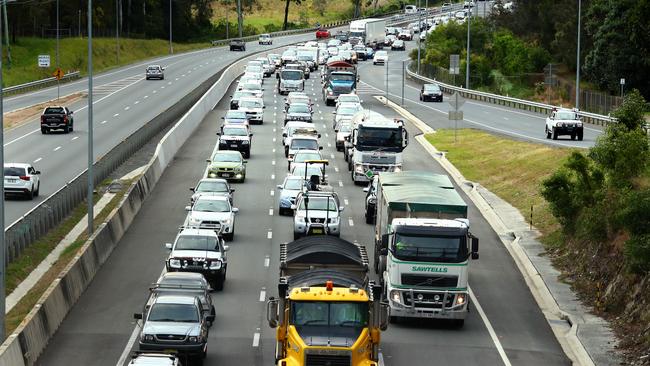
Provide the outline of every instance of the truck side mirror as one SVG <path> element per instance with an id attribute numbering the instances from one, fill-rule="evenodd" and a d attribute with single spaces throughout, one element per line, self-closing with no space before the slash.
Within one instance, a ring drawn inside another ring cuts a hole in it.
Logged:
<path id="1" fill-rule="evenodd" d="M 390 309 L 388 304 L 386 303 L 381 303 L 380 306 L 380 322 L 379 327 L 381 331 L 383 331 L 387 330 L 389 322 L 390 316 Z"/>
<path id="2" fill-rule="evenodd" d="M 143 314 L 141 313 L 134 313 L 133 316 L 133 318 L 137 320 L 141 320 L 143 318 Z"/>
<path id="3" fill-rule="evenodd" d="M 209 323 L 213 323 L 215 319 L 215 315 L 214 314 L 210 314 L 206 316 L 206 321 L 211 322 Z"/>
<path id="4" fill-rule="evenodd" d="M 383 249 L 387 249 L 388 247 L 390 236 L 390 234 L 383 234 L 381 237 L 381 248 Z"/>
<path id="5" fill-rule="evenodd" d="M 479 259 L 479 252 L 478 254 L 479 248 L 479 238 L 473 237 L 471 239 L 471 257 L 474 261 L 475 260 Z"/>
<path id="6" fill-rule="evenodd" d="M 273 297 L 271 297 L 267 302 L 266 306 L 267 318 L 268 323 L 271 328 L 276 328 L 278 324 L 278 300 Z"/>
<path id="7" fill-rule="evenodd" d="M 166 249 L 171 250 L 172 248 L 172 243 L 165 243 L 165 245 Z"/>

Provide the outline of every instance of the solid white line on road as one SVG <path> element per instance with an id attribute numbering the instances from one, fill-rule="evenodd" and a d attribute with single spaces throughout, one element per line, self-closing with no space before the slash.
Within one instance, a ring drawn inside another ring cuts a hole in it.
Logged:
<path id="1" fill-rule="evenodd" d="M 42 157 L 40 157 L 36 159 L 32 162 L 34 163 L 37 163 L 42 160 Z"/>
<path id="2" fill-rule="evenodd" d="M 140 102 L 141 101 L 137 100 L 133 103 L 135 104 L 139 104 Z"/>
<path id="3" fill-rule="evenodd" d="M 276 163 L 276 161 L 274 160 L 272 160 L 272 165 L 275 165 Z"/>
<path id="4" fill-rule="evenodd" d="M 148 95 L 144 95 L 146 96 L 143 96 L 143 100 L 144 99 L 148 98 Z"/>
<path id="5" fill-rule="evenodd" d="M 338 182 L 340 187 L 343 187 L 343 182 L 339 180 Z"/>
<path id="6" fill-rule="evenodd" d="M 79 138 L 79 136 L 76 136 L 72 138 L 71 141 L 73 141 Z"/>
<path id="7" fill-rule="evenodd" d="M 141 329 L 140 324 L 139 326 L 139 321 L 136 321 L 136 326 L 135 326 L 131 335 L 116 365 L 117 366 L 123 366 L 125 363 L 127 358 L 130 353 L 133 346 L 138 336 Z"/>
<path id="8" fill-rule="evenodd" d="M 274 196 L 275 191 L 273 190 L 270 191 L 270 196 Z"/>
<path id="9" fill-rule="evenodd" d="M 349 218 L 348 220 L 349 226 L 354 226 L 354 223 L 352 218 Z"/>
<path id="10" fill-rule="evenodd" d="M 274 136 L 273 141 L 274 142 L 276 142 L 276 138 Z"/>
<path id="11" fill-rule="evenodd" d="M 270 256 L 266 255 L 268 256 L 265 256 L 264 263 L 264 267 L 267 267 L 267 269 L 270 265 Z"/>
<path id="12" fill-rule="evenodd" d="M 503 348 L 499 339 L 490 322 L 477 299 L 474 294 L 471 288 L 468 285 L 469 294 L 474 306 L 482 319 L 495 346 L 505 366 L 512 366 Z"/>
<path id="13" fill-rule="evenodd" d="M 130 106 L 127 106 L 123 109 L 126 111 L 130 109 Z"/>
<path id="14" fill-rule="evenodd" d="M 275 174 L 271 174 L 271 180 L 274 180 L 275 178 Z"/>
<path id="15" fill-rule="evenodd" d="M 53 151 L 57 151 L 61 149 L 61 146 L 57 146 L 57 147 L 53 149 Z"/>
<path id="16" fill-rule="evenodd" d="M 101 124 L 106 124 L 107 122 L 107 120 L 105 120 L 100 123 Z"/>
<path id="17" fill-rule="evenodd" d="M 258 347 L 259 345 L 260 338 L 260 334 L 259 332 L 255 332 L 253 338 L 253 342 L 252 346 L 254 347 Z"/>
<path id="18" fill-rule="evenodd" d="M 260 292 L 259 300 L 260 302 L 264 302 L 266 298 L 266 293 L 265 289 L 262 289 Z"/>
<path id="19" fill-rule="evenodd" d="M 349 202 L 347 198 L 344 198 L 344 203 L 347 207 L 349 204 Z"/>
<path id="20" fill-rule="evenodd" d="M 269 209 L 269 216 L 273 216 L 273 209 L 271 209 L 273 208 Z"/>
<path id="21" fill-rule="evenodd" d="M 268 231 L 267 234 L 267 239 L 272 239 L 272 231 Z"/>
<path id="22" fill-rule="evenodd" d="M 119 115 L 119 113 L 116 113 L 112 116 L 114 117 L 118 117 Z"/>

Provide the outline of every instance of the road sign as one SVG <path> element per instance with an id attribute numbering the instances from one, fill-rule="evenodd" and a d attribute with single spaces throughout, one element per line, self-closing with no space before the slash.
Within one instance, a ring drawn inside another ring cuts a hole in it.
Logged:
<path id="1" fill-rule="evenodd" d="M 463 111 L 448 111 L 448 119 L 457 121 L 459 120 L 463 120 Z"/>
<path id="2" fill-rule="evenodd" d="M 371 181 L 374 176 L 374 174 L 372 170 L 368 170 L 365 172 L 365 176 Z"/>
<path id="3" fill-rule="evenodd" d="M 59 80 L 63 78 L 64 74 L 64 72 L 59 68 L 57 68 L 53 73 L 52 75 Z"/>
<path id="4" fill-rule="evenodd" d="M 454 75 L 458 75 L 459 73 L 459 54 L 451 54 L 450 57 L 450 65 L 449 70 L 450 74 Z"/>
<path id="5" fill-rule="evenodd" d="M 458 92 L 454 92 L 454 94 L 449 98 L 448 102 L 451 107 L 455 110 L 459 110 L 465 102 L 465 100 Z"/>
<path id="6" fill-rule="evenodd" d="M 50 66 L 50 56 L 49 54 L 47 55 L 38 55 L 38 66 L 42 68 L 49 68 Z"/>
<path id="7" fill-rule="evenodd" d="M 625 78 L 621 78 L 620 81 L 620 85 L 625 85 Z"/>

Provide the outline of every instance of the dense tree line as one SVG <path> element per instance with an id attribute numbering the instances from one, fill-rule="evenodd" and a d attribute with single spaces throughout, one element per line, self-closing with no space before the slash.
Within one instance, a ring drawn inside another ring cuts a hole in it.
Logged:
<path id="1" fill-rule="evenodd" d="M 167 38 L 169 34 L 169 0 L 94 0 L 93 5 L 93 31 L 100 36 L 107 36 L 114 34 L 119 21 L 120 33 L 126 36 L 144 38 Z M 56 0 L 19 0 L 8 5 L 9 31 L 14 40 L 22 36 L 54 36 L 56 27 Z M 174 39 L 180 41 L 206 38 L 213 32 L 213 26 L 211 22 L 213 0 L 172 0 L 172 18 Z M 80 30 L 82 35 L 87 34 L 87 0 L 59 0 L 59 27 L 63 36 L 77 36 Z"/>
<path id="2" fill-rule="evenodd" d="M 626 78 L 626 88 L 638 88 L 645 97 L 650 96 L 650 24 L 650 0 L 582 0 L 581 67 L 587 80 L 592 81 L 602 88 L 614 92 L 618 91 L 620 78 Z M 567 65 L 572 70 L 576 71 L 578 0 L 517 0 L 512 12 L 502 11 L 494 17 L 497 26 L 510 29 L 514 34 L 539 45 L 550 52 L 554 60 Z"/>

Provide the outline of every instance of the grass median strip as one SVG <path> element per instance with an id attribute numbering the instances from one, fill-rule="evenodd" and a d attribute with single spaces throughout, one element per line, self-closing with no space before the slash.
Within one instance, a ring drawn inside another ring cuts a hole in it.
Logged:
<path id="1" fill-rule="evenodd" d="M 550 212 L 548 204 L 540 194 L 541 182 L 555 171 L 564 161 L 571 151 L 571 149 L 553 147 L 541 144 L 519 141 L 472 129 L 458 129 L 458 140 L 454 143 L 454 131 L 443 129 L 425 136 L 428 141 L 440 151 L 446 152 L 446 157 L 468 180 L 477 182 L 519 210 L 523 216 L 530 220 L 531 205 L 533 209 L 533 225 L 545 236 L 557 231 L 559 224 Z"/>
<path id="2" fill-rule="evenodd" d="M 27 277 L 77 223 L 87 215 L 87 205 L 82 202 L 62 224 L 26 249 L 25 253 L 7 267 L 7 293 L 11 293 L 16 286 Z M 67 266 L 77 253 L 88 237 L 86 230 L 76 240 L 63 251 L 56 262 L 41 278 L 36 284 L 14 307 L 6 316 L 5 334 L 11 334 L 18 326 L 32 309 L 52 282 L 60 275 L 62 270 Z M 123 181 L 123 188 L 112 199 L 95 218 L 94 225 L 95 230 L 104 222 L 108 216 L 117 206 L 135 179 Z M 94 201 L 96 203 L 101 198 L 101 194 L 95 194 Z"/>

